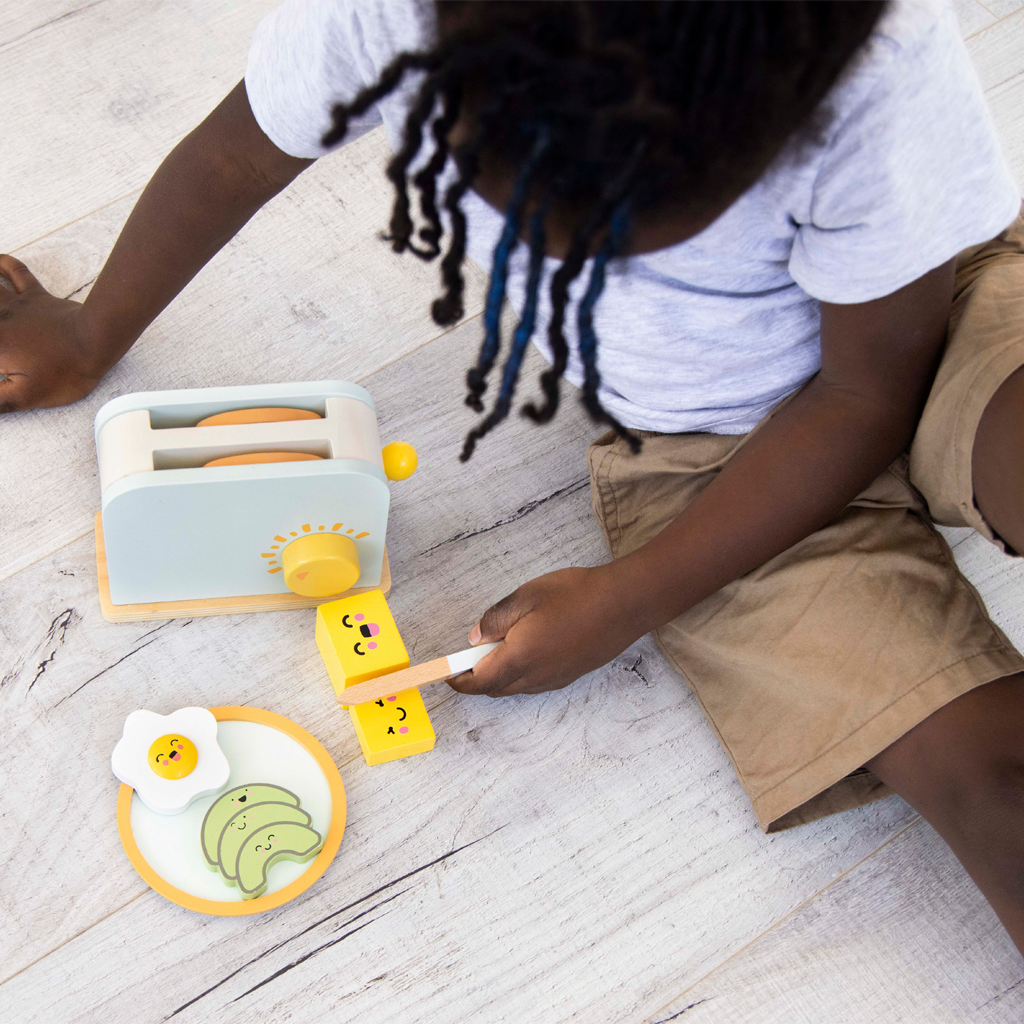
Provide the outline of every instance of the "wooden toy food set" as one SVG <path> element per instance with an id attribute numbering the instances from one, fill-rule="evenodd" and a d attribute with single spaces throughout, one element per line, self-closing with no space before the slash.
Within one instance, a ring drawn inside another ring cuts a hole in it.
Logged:
<path id="1" fill-rule="evenodd" d="M 382 451 L 372 399 L 362 387 L 341 381 L 212 388 L 129 394 L 106 403 L 96 415 L 95 430 L 102 506 L 95 525 L 101 605 L 108 621 L 123 621 L 309 607 L 330 596 L 391 586 L 384 542 L 391 494 L 386 481 L 407 478 L 416 468 L 416 452 L 407 444 L 395 441 Z"/>
<path id="2" fill-rule="evenodd" d="M 162 715 L 140 709 L 129 714 L 111 758 L 112 773 L 122 782 L 117 811 L 119 833 L 127 856 L 143 879 L 166 898 L 193 911 L 221 916 L 254 914 L 277 907 L 303 892 L 323 874 L 337 852 L 344 830 L 346 807 L 344 786 L 329 754 L 315 738 L 285 717 L 249 707 L 193 708 Z M 340 704 L 347 707 L 368 765 L 376 765 L 433 749 L 436 738 L 418 687 L 469 670 L 498 644 L 488 644 L 410 668 L 409 658 L 382 593 L 375 591 L 319 606 L 316 639 Z"/>
<path id="3" fill-rule="evenodd" d="M 379 590 L 322 604 L 317 610 L 315 639 L 341 706 L 347 706 L 366 761 L 371 766 L 433 749 L 435 735 L 418 687 L 470 670 L 498 644 L 486 644 L 409 669 L 409 656 L 383 594 Z"/>
<path id="4" fill-rule="evenodd" d="M 95 532 L 103 616 L 114 621 L 317 606 L 315 639 L 340 704 L 348 709 L 367 764 L 374 765 L 432 750 L 436 738 L 418 687 L 469 670 L 497 644 L 489 644 L 410 668 L 409 657 L 385 598 L 391 583 L 384 540 L 390 499 L 387 481 L 407 478 L 417 467 L 412 446 L 395 441 L 381 452 L 373 403 L 366 391 L 354 384 L 331 382 L 142 393 L 117 398 L 100 408 L 95 427 L 102 499 Z M 249 707 L 192 708 L 163 715 L 144 710 L 131 711 L 111 758 L 112 773 L 122 782 L 117 814 L 122 845 L 138 874 L 166 898 L 192 910 L 217 915 L 253 914 L 280 906 L 312 885 L 325 871 L 341 844 L 346 812 L 344 786 L 328 752 L 315 738 L 285 717 Z"/>
<path id="5" fill-rule="evenodd" d="M 304 892 L 326 871 L 340 846 L 346 819 L 345 791 L 339 774 L 327 750 L 310 734 L 283 716 L 250 707 L 218 707 L 210 709 L 186 708 L 165 716 L 142 710 L 130 713 L 111 759 L 112 770 L 122 783 L 117 805 L 118 831 L 128 858 L 143 880 L 168 900 L 193 911 L 220 916 L 244 916 L 276 908 Z"/>

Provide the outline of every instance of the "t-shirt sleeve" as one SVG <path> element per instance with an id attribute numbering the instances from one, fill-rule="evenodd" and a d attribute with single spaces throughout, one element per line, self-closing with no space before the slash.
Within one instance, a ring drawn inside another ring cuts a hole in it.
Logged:
<path id="1" fill-rule="evenodd" d="M 955 256 L 962 249 L 995 236 L 1015 218 L 1021 206 L 1020 193 L 1002 153 L 982 89 L 961 38 L 952 9 L 945 9 L 904 46 L 888 36 L 881 39 L 883 67 L 867 92 L 839 124 L 818 169 L 807 222 L 799 225 L 788 265 L 793 279 L 811 296 L 832 303 L 859 303 L 890 294 Z"/>
<path id="2" fill-rule="evenodd" d="M 246 94 L 258 125 L 277 147 L 294 157 L 317 158 L 329 151 L 320 140 L 332 125 L 331 110 L 335 103 L 349 101 L 363 88 L 375 82 L 395 54 L 428 46 L 433 24 L 428 5 L 417 0 L 383 0 L 377 3 L 358 0 L 288 0 L 261 20 L 252 41 L 245 76 Z M 401 108 L 396 97 L 385 100 L 351 121 L 343 145 L 388 120 L 388 111 Z"/>

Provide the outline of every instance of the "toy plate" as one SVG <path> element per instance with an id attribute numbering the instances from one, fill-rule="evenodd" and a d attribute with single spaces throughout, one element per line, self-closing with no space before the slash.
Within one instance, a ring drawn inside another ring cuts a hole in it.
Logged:
<path id="1" fill-rule="evenodd" d="M 210 708 L 218 723 L 218 742 L 232 767 L 228 787 L 252 783 L 273 783 L 298 794 L 302 808 L 312 816 L 311 826 L 325 836 L 324 846 L 314 860 L 301 864 L 281 860 L 270 868 L 267 892 L 256 898 L 244 901 L 238 889 L 225 883 L 220 874 L 208 868 L 200 846 L 200 827 L 214 796 L 199 799 L 180 815 L 163 815 L 150 811 L 127 785 L 121 784 L 117 806 L 117 823 L 122 844 L 133 867 L 152 888 L 173 903 L 200 913 L 221 916 L 247 916 L 277 908 L 304 892 L 325 872 L 340 846 L 346 819 L 346 797 L 340 776 L 327 750 L 309 733 L 285 717 L 266 711 L 247 707 L 229 706 Z"/>

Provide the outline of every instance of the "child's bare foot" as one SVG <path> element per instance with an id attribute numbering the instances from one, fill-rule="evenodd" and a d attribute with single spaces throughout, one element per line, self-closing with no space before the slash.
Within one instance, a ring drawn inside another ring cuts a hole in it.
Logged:
<path id="1" fill-rule="evenodd" d="M 10 255 L 0 255 L 0 412 L 55 406 L 70 403 L 90 393 L 109 367 L 92 350 L 85 338 L 81 303 L 56 297 L 47 292 L 23 263 Z"/>

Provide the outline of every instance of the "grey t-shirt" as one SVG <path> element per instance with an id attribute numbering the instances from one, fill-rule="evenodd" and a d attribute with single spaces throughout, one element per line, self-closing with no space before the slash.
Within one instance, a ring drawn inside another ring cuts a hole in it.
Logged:
<path id="1" fill-rule="evenodd" d="M 896 0 L 828 98 L 835 115 L 822 142 L 785 155 L 706 229 L 683 244 L 614 262 L 595 313 L 602 404 L 629 427 L 667 432 L 746 433 L 776 403 L 820 369 L 819 302 L 859 303 L 887 295 L 948 260 L 963 248 L 994 236 L 1014 219 L 1021 204 L 1018 189 L 1000 151 L 990 116 L 951 8 L 922 0 Z M 290 0 L 262 21 L 253 40 L 245 81 L 251 107 L 261 128 L 278 147 L 293 156 L 320 157 L 332 105 L 373 82 L 396 53 L 430 46 L 434 31 L 432 4 L 414 0 Z M 468 223 L 468 254 L 486 269 L 504 218 L 472 192 L 463 201 Z M 417 77 L 410 75 L 401 88 L 351 125 L 347 141 L 383 122 L 392 146 L 397 147 Z M 526 274 L 526 248 L 520 245 L 510 263 L 508 295 L 515 308 L 521 308 Z M 581 385 L 574 316 L 568 315 L 565 329 L 572 353 L 565 377 Z M 534 341 L 549 360 L 546 329 L 550 305 L 544 285 Z M 590 271 L 586 266 L 571 293 L 578 300 Z M 548 259 L 546 276 L 559 265 Z"/>

